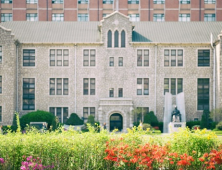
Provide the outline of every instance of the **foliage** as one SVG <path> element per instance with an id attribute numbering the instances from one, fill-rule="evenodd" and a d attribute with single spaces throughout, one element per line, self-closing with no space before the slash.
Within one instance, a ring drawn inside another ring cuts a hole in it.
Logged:
<path id="1" fill-rule="evenodd" d="M 213 110 L 210 112 L 210 118 L 214 120 L 214 121 L 219 122 L 221 119 L 222 121 L 222 108 L 218 108 Z M 214 119 L 215 117 L 215 120 Z"/>
<path id="2" fill-rule="evenodd" d="M 145 130 L 150 129 L 153 127 L 151 125 L 147 123 L 143 123 L 142 127 L 144 131 Z"/>
<path id="3" fill-rule="evenodd" d="M 191 129 L 194 130 L 200 129 L 200 125 L 194 125 L 194 127 L 193 125 Z"/>
<path id="4" fill-rule="evenodd" d="M 147 123 L 151 125 L 152 126 L 158 126 L 158 121 L 156 116 L 153 111 L 150 111 L 149 113 L 144 116 L 144 123 Z"/>
<path id="5" fill-rule="evenodd" d="M 190 129 L 192 129 L 192 127 L 196 125 L 200 125 L 200 121 L 188 121 L 190 122 L 186 122 L 186 126 Z"/>
<path id="6" fill-rule="evenodd" d="M 216 129 L 221 130 L 222 130 L 222 121 L 221 121 L 216 125 Z"/>
<path id="7" fill-rule="evenodd" d="M 54 116 L 52 122 L 51 121 L 51 125 L 50 129 L 54 130 L 58 129 L 60 124 L 59 123 L 59 118 L 56 116 Z"/>
<path id="8" fill-rule="evenodd" d="M 141 122 L 133 122 L 133 126 L 134 126 L 138 127 L 140 123 Z"/>
<path id="9" fill-rule="evenodd" d="M 87 123 L 91 124 L 91 126 L 94 126 L 95 124 L 95 117 L 93 115 L 89 115 L 88 118 Z"/>
<path id="10" fill-rule="evenodd" d="M 159 129 L 163 134 L 163 122 L 159 122 L 158 125 Z"/>
<path id="11" fill-rule="evenodd" d="M 49 112 L 40 110 L 36 110 L 38 111 L 30 112 L 24 115 L 20 118 L 21 128 L 24 129 L 28 123 L 29 126 L 30 122 L 47 122 L 48 126 L 49 127 L 50 127 L 53 121 L 53 118 L 56 117 Z"/>
<path id="12" fill-rule="evenodd" d="M 84 123 L 82 119 L 80 119 L 78 115 L 76 113 L 72 113 L 66 123 L 68 125 L 83 125 L 83 123 Z"/>
<path id="13" fill-rule="evenodd" d="M 204 110 L 203 113 L 202 118 L 200 124 L 201 129 L 205 128 L 209 129 L 207 128 L 211 128 L 209 126 L 210 120 L 211 122 L 210 117 L 210 112 L 208 110 Z"/>

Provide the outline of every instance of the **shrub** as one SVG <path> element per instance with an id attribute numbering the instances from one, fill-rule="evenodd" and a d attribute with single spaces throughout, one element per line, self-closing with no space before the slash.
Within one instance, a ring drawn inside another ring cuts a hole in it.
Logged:
<path id="1" fill-rule="evenodd" d="M 89 115 L 88 118 L 87 123 L 91 124 L 93 127 L 95 124 L 95 117 L 93 115 Z"/>
<path id="2" fill-rule="evenodd" d="M 222 121 L 221 121 L 216 125 L 216 129 L 221 130 L 222 130 Z"/>
<path id="3" fill-rule="evenodd" d="M 201 129 L 205 128 L 209 128 L 210 116 L 209 114 L 211 113 L 207 110 L 204 110 L 203 113 L 202 118 L 200 123 Z"/>
<path id="4" fill-rule="evenodd" d="M 144 123 L 147 123 L 151 125 L 152 126 L 158 126 L 158 121 L 156 116 L 153 111 L 150 111 L 149 113 L 144 116 Z"/>
<path id="5" fill-rule="evenodd" d="M 67 125 L 83 125 L 83 123 L 84 123 L 82 119 L 80 119 L 78 115 L 76 113 L 72 113 L 69 118 L 66 122 Z"/>
<path id="6" fill-rule="evenodd" d="M 192 129 L 192 127 L 196 125 L 200 125 L 200 121 L 188 121 L 190 122 L 186 122 L 186 126 L 190 129 Z"/>
<path id="7" fill-rule="evenodd" d="M 52 115 L 52 113 L 46 111 L 38 110 L 36 111 L 27 113 L 27 114 L 22 116 L 20 120 L 21 128 L 24 129 L 28 123 L 29 125 L 30 123 L 31 122 L 47 122 L 48 126 L 48 129 L 51 125 L 53 120 L 53 118 L 56 116 Z"/>
<path id="8" fill-rule="evenodd" d="M 159 129 L 163 134 L 163 122 L 159 122 L 158 125 Z"/>
<path id="9" fill-rule="evenodd" d="M 134 126 L 138 127 L 140 123 L 141 122 L 133 122 L 133 126 Z"/>
<path id="10" fill-rule="evenodd" d="M 192 130 L 195 130 L 200 129 L 200 125 L 194 125 L 192 128 Z"/>
<path id="11" fill-rule="evenodd" d="M 151 129 L 153 127 L 149 124 L 145 123 L 143 125 L 143 130 L 147 130 L 148 128 Z"/>

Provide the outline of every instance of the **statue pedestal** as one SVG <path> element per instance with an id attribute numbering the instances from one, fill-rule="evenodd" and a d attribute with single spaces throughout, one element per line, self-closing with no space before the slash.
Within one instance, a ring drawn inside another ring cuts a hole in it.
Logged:
<path id="1" fill-rule="evenodd" d="M 168 133 L 178 132 L 179 130 L 179 128 L 186 128 L 186 122 L 170 122 L 168 125 Z"/>

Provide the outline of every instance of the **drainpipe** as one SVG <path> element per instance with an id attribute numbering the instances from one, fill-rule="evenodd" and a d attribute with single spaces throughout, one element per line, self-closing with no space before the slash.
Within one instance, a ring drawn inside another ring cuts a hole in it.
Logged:
<path id="1" fill-rule="evenodd" d="M 148 13 L 149 17 L 148 18 L 150 22 L 150 0 L 149 0 L 149 4 L 148 2 L 149 7 L 148 8 L 149 12 Z"/>
<path id="2" fill-rule="evenodd" d="M 18 51 L 19 41 L 17 40 L 15 41 L 16 49 L 16 112 L 20 111 L 18 109 Z"/>
<path id="3" fill-rule="evenodd" d="M 48 0 L 46 0 L 47 4 L 46 3 L 47 7 L 47 22 L 48 20 Z"/>
<path id="4" fill-rule="evenodd" d="M 77 109 L 76 108 L 77 104 L 76 103 L 76 97 L 77 93 L 76 88 L 76 82 L 77 84 L 76 79 L 77 79 L 76 76 L 76 69 L 77 71 L 76 66 L 77 66 L 76 61 L 77 61 L 76 58 L 77 58 L 76 55 L 76 46 L 77 46 L 75 43 L 74 47 L 75 47 L 74 51 L 75 49 L 75 72 L 74 76 L 75 86 L 75 114 Z"/>
<path id="5" fill-rule="evenodd" d="M 201 0 L 199 0 L 199 21 L 201 21 Z"/>
<path id="6" fill-rule="evenodd" d="M 216 54 L 215 50 L 217 49 L 213 46 L 213 37 L 211 32 L 211 46 L 213 50 L 213 104 L 214 118 L 214 122 L 215 120 L 215 116 L 216 102 Z"/>
<path id="7" fill-rule="evenodd" d="M 157 94 L 157 89 L 156 91 L 157 87 L 156 88 L 157 84 L 156 86 L 157 72 L 157 48 L 158 50 L 157 46 L 158 47 L 156 43 L 155 46 L 155 97 L 154 104 L 155 108 L 154 106 L 154 112 L 156 116 L 156 106 L 157 108 L 156 104 L 157 96 L 156 98 Z"/>

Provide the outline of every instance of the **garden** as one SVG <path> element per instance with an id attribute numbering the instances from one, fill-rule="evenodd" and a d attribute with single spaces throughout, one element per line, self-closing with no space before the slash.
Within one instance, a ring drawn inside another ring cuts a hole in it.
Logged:
<path id="1" fill-rule="evenodd" d="M 60 125 L 56 128 L 42 132 L 32 127 L 26 127 L 25 132 L 22 132 L 22 124 L 24 120 L 17 118 L 17 122 L 16 133 L 9 127 L 4 132 L 4 134 L 0 134 L 0 169 L 5 170 L 41 170 L 45 169 L 66 170 L 118 170 L 147 170 L 151 169 L 156 170 L 195 170 L 218 169 L 222 169 L 222 145 L 221 141 L 213 131 L 209 131 L 205 129 L 180 129 L 180 131 L 172 134 L 160 135 L 154 135 L 153 131 L 149 128 L 145 130 L 139 126 L 128 129 L 128 133 L 117 133 L 115 132 L 109 133 L 98 125 L 87 124 L 88 132 L 76 131 L 71 128 L 66 130 Z"/>

